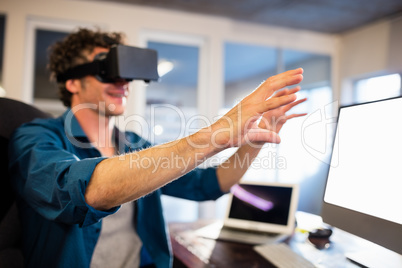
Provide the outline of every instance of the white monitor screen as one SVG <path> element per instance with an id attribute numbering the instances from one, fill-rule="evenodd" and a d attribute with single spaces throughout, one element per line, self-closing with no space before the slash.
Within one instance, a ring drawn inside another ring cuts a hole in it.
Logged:
<path id="1" fill-rule="evenodd" d="M 324 199 L 325 202 L 400 224 L 402 224 L 402 98 L 395 98 L 390 100 L 346 107 L 340 109 L 334 146 Z"/>

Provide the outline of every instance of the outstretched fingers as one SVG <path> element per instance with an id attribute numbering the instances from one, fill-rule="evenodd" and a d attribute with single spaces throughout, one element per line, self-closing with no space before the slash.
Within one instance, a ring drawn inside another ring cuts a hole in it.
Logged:
<path id="1" fill-rule="evenodd" d="M 308 98 L 304 98 L 299 100 L 298 100 L 288 104 L 288 105 L 285 106 L 285 112 L 289 111 L 289 110 L 298 105 L 301 103 L 305 102 L 307 99 Z"/>
<path id="2" fill-rule="evenodd" d="M 288 105 L 294 102 L 295 102 L 296 98 L 297 98 L 295 94 L 288 94 L 290 95 L 286 95 L 278 97 L 273 97 L 269 99 L 264 102 L 264 111 L 262 112 L 268 112 L 266 111 L 272 110 L 284 105 Z"/>
<path id="3" fill-rule="evenodd" d="M 292 114 L 287 116 L 286 119 L 287 120 L 298 117 L 301 117 L 307 115 L 307 113 L 301 113 L 299 114 Z"/>
<path id="4" fill-rule="evenodd" d="M 293 94 L 299 92 L 301 88 L 300 86 L 297 86 L 291 89 L 287 88 L 286 88 L 276 91 L 274 95 L 272 96 L 274 97 L 278 97 L 286 95 Z"/>
<path id="5" fill-rule="evenodd" d="M 303 79 L 303 71 L 302 67 L 297 69 L 291 70 L 269 77 L 263 84 L 271 94 L 276 91 L 280 89 L 300 83 Z"/>
<path id="6" fill-rule="evenodd" d="M 295 100 L 294 93 L 298 91 L 300 87 L 296 87 L 290 90 L 285 90 L 282 92 L 277 92 L 273 97 L 272 95 L 277 91 L 288 86 L 291 86 L 300 83 L 303 79 L 303 68 L 299 68 L 294 70 L 290 70 L 271 77 L 264 81 L 259 87 L 252 95 L 259 99 L 260 107 L 257 107 L 258 112 L 262 114 L 270 109 L 273 109 L 285 104 L 286 104 Z M 266 100 L 265 102 L 261 102 L 261 100 Z M 279 104 L 276 107 L 275 103 Z M 269 101 L 274 99 L 274 101 Z M 282 100 L 278 102 L 277 100 Z"/>

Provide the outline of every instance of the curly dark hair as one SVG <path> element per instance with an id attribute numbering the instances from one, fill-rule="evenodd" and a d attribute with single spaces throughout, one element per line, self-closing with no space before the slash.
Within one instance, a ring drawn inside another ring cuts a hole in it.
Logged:
<path id="1" fill-rule="evenodd" d="M 49 62 L 48 67 L 51 74 L 50 79 L 54 81 L 58 75 L 62 74 L 67 70 L 78 65 L 88 62 L 87 56 L 92 53 L 95 47 L 100 47 L 109 48 L 113 45 L 119 44 L 123 44 L 125 36 L 124 34 L 116 32 L 103 32 L 98 29 L 96 31 L 83 28 L 79 28 L 76 32 L 69 34 L 65 39 L 57 42 L 49 48 Z M 72 94 L 67 89 L 64 82 L 58 82 L 59 97 L 65 106 L 71 107 L 71 98 Z"/>

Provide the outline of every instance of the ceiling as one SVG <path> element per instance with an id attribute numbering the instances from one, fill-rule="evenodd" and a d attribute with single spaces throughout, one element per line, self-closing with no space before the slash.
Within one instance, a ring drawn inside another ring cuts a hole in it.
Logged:
<path id="1" fill-rule="evenodd" d="M 341 33 L 372 22 L 385 18 L 402 15 L 402 0 L 112 0 L 115 2 L 174 10 L 218 16 L 255 23 L 328 33 Z M 100 1 L 112 1 L 110 0 L 97 0 Z"/>

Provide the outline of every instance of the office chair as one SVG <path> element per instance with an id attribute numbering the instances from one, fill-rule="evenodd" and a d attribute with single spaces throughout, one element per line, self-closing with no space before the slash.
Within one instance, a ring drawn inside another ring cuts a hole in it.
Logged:
<path id="1" fill-rule="evenodd" d="M 9 139 L 14 130 L 22 124 L 30 121 L 36 118 L 45 118 L 50 117 L 50 114 L 45 113 L 30 105 L 14 100 L 6 98 L 0 98 L 0 180 L 0 267 L 23 267 L 23 258 L 21 250 L 21 229 L 19 220 L 17 207 L 15 201 L 15 195 L 10 183 L 10 178 L 8 172 L 8 145 Z"/>

